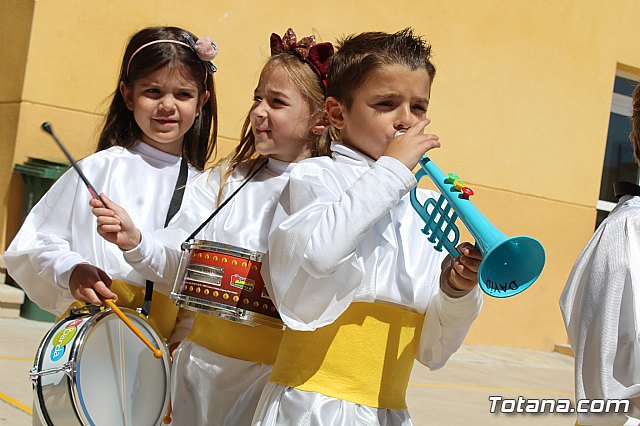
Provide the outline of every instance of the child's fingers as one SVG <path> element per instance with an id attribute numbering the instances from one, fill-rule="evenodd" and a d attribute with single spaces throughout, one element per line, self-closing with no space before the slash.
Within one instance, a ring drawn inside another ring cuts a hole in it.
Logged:
<path id="1" fill-rule="evenodd" d="M 429 118 L 425 117 L 415 123 L 408 129 L 407 130 L 405 134 L 412 135 L 418 135 L 423 133 L 426 127 L 431 121 Z"/>
<path id="2" fill-rule="evenodd" d="M 76 293 L 74 294 L 74 298 L 83 302 L 92 304 L 98 306 L 102 305 L 102 301 L 97 293 L 91 286 L 87 285 L 88 286 L 83 286 L 77 289 Z"/>
<path id="3" fill-rule="evenodd" d="M 98 217 L 97 217 L 96 221 L 98 225 L 121 225 L 122 221 L 116 216 L 100 216 Z"/>
<path id="4" fill-rule="evenodd" d="M 462 265 L 473 273 L 476 274 L 478 273 L 480 265 L 482 261 L 478 259 L 470 257 L 463 255 L 461 255 L 458 259 Z"/>
<path id="5" fill-rule="evenodd" d="M 118 217 L 114 216 L 98 216 L 96 220 L 97 224 L 100 225 L 120 225 L 121 221 Z"/>
<path id="6" fill-rule="evenodd" d="M 477 270 L 473 270 L 465 266 L 465 264 L 461 262 L 461 257 L 457 257 L 459 258 L 454 259 L 451 264 L 452 270 L 456 272 L 459 276 L 466 280 L 476 281 L 477 277 Z"/>
<path id="7" fill-rule="evenodd" d="M 479 249 L 476 248 L 475 245 L 469 242 L 463 242 L 457 246 L 458 251 L 465 256 L 480 260 L 482 260 L 483 256 Z"/>
<path id="8" fill-rule="evenodd" d="M 456 268 L 455 261 L 454 261 L 449 272 L 448 279 L 449 284 L 456 289 L 461 290 L 465 290 L 471 288 L 476 284 L 477 280 L 475 279 L 470 279 L 462 276 Z M 477 277 L 477 275 L 473 274 L 472 277 Z"/>
<path id="9" fill-rule="evenodd" d="M 95 283 L 94 288 L 103 298 L 108 299 L 117 299 L 117 295 L 109 289 L 112 284 L 112 281 L 109 275 L 104 271 L 98 268 L 97 273 L 100 280 Z"/>
<path id="10" fill-rule="evenodd" d="M 118 213 L 122 210 L 122 208 L 103 193 L 101 193 L 100 196 L 104 202 L 105 206 L 109 209 L 113 211 L 117 214 Z"/>
<path id="11" fill-rule="evenodd" d="M 89 201 L 90 206 L 94 208 L 102 207 L 103 205 L 101 201 L 97 199 L 91 198 Z"/>
<path id="12" fill-rule="evenodd" d="M 102 236 L 105 237 L 109 234 L 111 234 L 121 232 L 122 228 L 119 224 L 109 225 L 101 225 L 99 224 L 97 228 L 98 233 Z"/>
<path id="13" fill-rule="evenodd" d="M 419 137 L 421 137 L 421 143 L 424 144 L 425 152 L 431 149 L 439 148 L 441 145 L 440 141 L 438 136 L 433 134 L 425 134 Z"/>
<path id="14" fill-rule="evenodd" d="M 94 288 L 95 292 L 99 294 L 103 300 L 106 299 L 117 299 L 117 295 L 108 288 L 104 282 L 100 281 L 99 281 L 95 283 Z M 102 302 L 98 303 L 102 305 Z"/>
<path id="15" fill-rule="evenodd" d="M 92 210 L 93 215 L 97 217 L 104 216 L 116 216 L 116 213 L 112 210 L 107 208 L 101 207 L 93 207 Z"/>

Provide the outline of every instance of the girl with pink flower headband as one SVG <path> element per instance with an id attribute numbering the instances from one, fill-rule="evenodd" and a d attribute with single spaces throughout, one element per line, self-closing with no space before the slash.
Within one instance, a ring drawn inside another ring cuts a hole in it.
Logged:
<path id="1" fill-rule="evenodd" d="M 199 39 L 184 29 L 173 27 L 151 27 L 140 30 L 130 38 L 124 54 L 118 80 L 99 139 L 97 152 L 78 162 L 87 178 L 97 188 L 128 209 L 136 222 L 146 233 L 165 227 L 179 207 L 184 188 L 202 170 L 214 151 L 217 133 L 217 106 L 212 72 L 216 70 L 211 62 L 218 50 L 208 37 Z M 186 327 L 176 326 L 178 310 L 167 296 L 170 289 L 149 283 L 126 262 L 121 251 L 94 232 L 96 221 L 87 202 L 90 196 L 76 171 L 70 170 L 63 175 L 32 210 L 4 256 L 11 275 L 39 307 L 58 315 L 63 314 L 75 301 L 100 305 L 104 299 L 116 299 L 119 306 L 150 310 L 150 321 L 169 343 L 178 343 L 186 334 Z M 39 417 L 34 409 L 33 424 L 39 424 Z"/>
<path id="2" fill-rule="evenodd" d="M 254 252 L 266 253 L 268 245 L 268 233 L 279 196 L 288 181 L 289 172 L 297 162 L 311 156 L 328 154 L 328 139 L 324 130 L 328 122 L 324 109 L 325 89 L 324 80 L 333 49 L 331 43 L 316 43 L 312 36 L 297 40 L 294 31 L 288 30 L 283 40 L 276 33 L 271 36 L 271 56 L 262 69 L 253 96 L 253 103 L 244 123 L 239 144 L 231 154 L 192 183 L 185 194 L 185 207 L 168 228 L 151 233 L 137 229 L 124 210 L 105 199 L 108 209 L 100 208 L 100 203 L 92 203 L 99 224 L 99 233 L 125 250 L 125 257 L 140 275 L 170 285 L 177 275 L 180 252 L 177 245 L 169 246 L 164 242 L 180 234 L 183 241 L 193 238 Z M 281 326 L 260 325 L 255 327 L 223 318 L 205 310 L 192 315 L 193 325 L 190 334 L 175 351 L 172 374 L 173 425 L 241 426 L 250 424 L 261 393 L 276 357 L 283 331 Z M 262 262 L 262 277 L 268 276 L 267 263 Z M 204 221 L 213 210 L 217 212 L 209 222 Z"/>

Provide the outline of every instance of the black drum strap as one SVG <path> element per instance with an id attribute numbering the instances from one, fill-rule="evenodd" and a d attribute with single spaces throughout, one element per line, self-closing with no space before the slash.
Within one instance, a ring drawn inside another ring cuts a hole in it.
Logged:
<path id="1" fill-rule="evenodd" d="M 171 220 L 179 210 L 181 206 L 185 190 L 188 173 L 188 163 L 184 155 L 182 158 L 179 172 L 165 221 L 164 226 L 166 228 Z M 146 279 L 144 302 L 141 311 L 147 317 L 150 313 L 153 292 L 154 282 Z"/>
<path id="2" fill-rule="evenodd" d="M 620 199 L 622 196 L 627 195 L 640 196 L 640 186 L 630 182 L 620 181 L 622 182 L 614 182 L 614 193 L 617 199 Z"/>
<path id="3" fill-rule="evenodd" d="M 185 244 L 186 243 L 193 239 L 219 212 L 223 208 L 228 204 L 231 199 L 254 177 L 267 163 L 268 158 L 227 198 L 214 211 L 197 229 L 193 231 L 191 235 L 185 240 Z"/>

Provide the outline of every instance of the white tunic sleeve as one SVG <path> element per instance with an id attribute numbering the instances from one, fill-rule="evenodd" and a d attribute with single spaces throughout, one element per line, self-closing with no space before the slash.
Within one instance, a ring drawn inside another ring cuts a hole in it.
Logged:
<path id="1" fill-rule="evenodd" d="M 383 157 L 353 183 L 341 181 L 344 177 L 325 173 L 321 165 L 301 163 L 293 169 L 288 186 L 283 192 L 269 240 L 269 261 L 273 294 L 280 314 L 289 327 L 300 330 L 311 330 L 332 323 L 353 301 L 363 273 L 356 251 L 364 234 L 408 192 L 416 183 L 414 175 L 403 165 L 390 157 Z"/>
<path id="2" fill-rule="evenodd" d="M 210 213 L 215 210 L 220 180 L 219 168 L 208 170 L 190 182 L 183 198 L 182 206 L 167 228 L 157 230 L 153 232 L 142 232 L 142 239 L 140 244 L 132 250 L 124 252 L 124 259 L 143 277 L 160 285 L 163 292 L 170 291 L 170 287 L 173 283 L 177 272 L 181 254 L 181 245 L 188 237 L 194 231 L 203 223 Z"/>
<path id="3" fill-rule="evenodd" d="M 73 301 L 68 288 L 71 273 L 78 263 L 88 262 L 102 269 L 113 279 L 123 280 L 131 284 L 143 286 L 145 281 L 125 261 L 121 252 L 116 246 L 105 241 L 96 233 L 96 220 L 89 205 L 90 195 L 84 183 L 79 179 L 75 170 L 71 169 L 61 176 L 30 212 L 18 233 L 4 254 L 9 273 L 25 291 L 28 297 L 42 308 L 56 314 L 64 312 Z M 94 154 L 78 162 L 79 167 L 94 186 L 127 210 L 136 224 L 146 232 L 163 226 L 180 165 L 180 158 L 141 143 L 131 148 L 113 147 Z M 193 174 L 191 167 L 188 173 Z"/>
<path id="4" fill-rule="evenodd" d="M 63 313 L 74 300 L 68 289 L 68 282 L 71 272 L 76 265 L 87 260 L 70 247 L 72 229 L 70 225 L 77 213 L 73 209 L 79 202 L 78 195 L 85 195 L 79 185 L 79 180 L 74 172 L 68 171 L 57 180 L 52 187 L 32 209 L 4 256 L 9 273 L 19 284 L 29 298 L 45 310 L 58 314 Z"/>
<path id="5" fill-rule="evenodd" d="M 478 315 L 482 306 L 482 292 L 477 284 L 469 293 L 459 298 L 452 298 L 440 291 L 432 297 L 426 313 L 416 359 L 432 370 L 438 369 L 445 365 L 451 355 L 459 349 L 473 322 Z"/>
<path id="6" fill-rule="evenodd" d="M 576 399 L 621 399 L 638 398 L 640 394 L 640 198 L 625 198 L 601 225 L 586 246 L 574 266 L 560 299 L 560 304 L 571 345 L 575 355 Z M 579 413 L 579 422 L 586 424 L 624 424 L 630 418 L 640 419 L 640 411 L 635 407 L 628 416 L 621 414 L 610 414 L 606 416 L 591 416 Z"/>

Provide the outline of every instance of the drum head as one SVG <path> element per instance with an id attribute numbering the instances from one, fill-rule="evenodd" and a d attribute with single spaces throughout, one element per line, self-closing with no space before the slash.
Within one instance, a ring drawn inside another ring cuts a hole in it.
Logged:
<path id="1" fill-rule="evenodd" d="M 78 346 L 76 373 L 73 388 L 77 411 L 85 424 L 117 426 L 152 425 L 160 424 L 168 403 L 170 366 L 168 353 L 158 336 L 144 320 L 132 312 L 125 313 L 141 332 L 155 347 L 159 347 L 163 352 L 162 359 L 156 359 L 150 349 L 112 312 L 107 313 L 93 323 Z"/>

